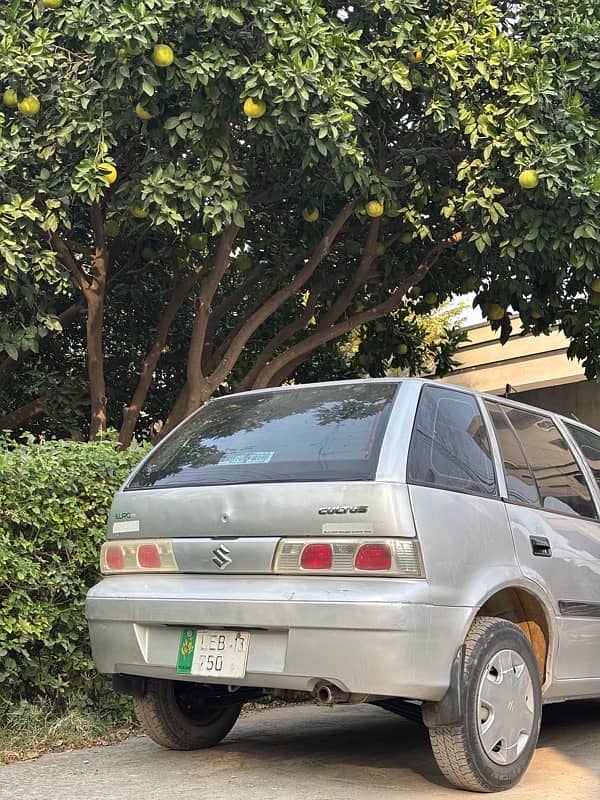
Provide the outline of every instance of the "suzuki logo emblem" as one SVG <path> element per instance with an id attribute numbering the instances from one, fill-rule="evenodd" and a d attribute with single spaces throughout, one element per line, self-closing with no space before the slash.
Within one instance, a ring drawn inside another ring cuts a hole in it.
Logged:
<path id="1" fill-rule="evenodd" d="M 214 557 L 213 556 L 212 561 L 219 569 L 223 570 L 232 563 L 232 559 L 230 556 L 230 551 L 225 545 L 221 545 L 213 551 Z"/>

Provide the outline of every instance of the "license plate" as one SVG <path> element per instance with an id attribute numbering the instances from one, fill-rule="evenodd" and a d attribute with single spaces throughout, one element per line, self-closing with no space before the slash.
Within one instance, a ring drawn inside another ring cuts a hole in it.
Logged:
<path id="1" fill-rule="evenodd" d="M 250 634 L 246 632 L 207 630 L 183 629 L 181 633 L 176 670 L 178 674 L 185 674 L 209 677 L 230 678 L 243 678 L 245 674 L 249 648 Z"/>

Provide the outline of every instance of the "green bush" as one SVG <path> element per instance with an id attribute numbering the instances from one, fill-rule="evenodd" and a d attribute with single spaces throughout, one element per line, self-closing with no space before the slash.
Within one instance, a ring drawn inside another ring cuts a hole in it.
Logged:
<path id="1" fill-rule="evenodd" d="M 85 593 L 98 579 L 98 557 L 100 545 L 105 536 L 106 519 L 113 494 L 144 452 L 138 447 L 120 453 L 112 442 L 84 443 L 56 441 L 18 445 L 0 438 L 0 715 L 12 704 L 20 701 L 49 703 L 56 707 L 65 706 L 70 699 L 78 697 L 91 704 L 110 703 L 108 682 L 95 674 L 90 652 L 84 610 Z"/>

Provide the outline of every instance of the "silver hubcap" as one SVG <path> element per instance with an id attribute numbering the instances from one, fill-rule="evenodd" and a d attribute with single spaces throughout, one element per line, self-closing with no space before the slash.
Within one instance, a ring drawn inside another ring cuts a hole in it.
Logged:
<path id="1" fill-rule="evenodd" d="M 495 654 L 488 663 L 479 682 L 477 697 L 477 715 L 478 731 L 481 743 L 486 754 L 495 764 L 508 765 L 516 761 L 529 741 L 533 729 L 534 719 L 534 698 L 532 680 L 527 666 L 522 657 L 513 650 L 505 649 Z"/>

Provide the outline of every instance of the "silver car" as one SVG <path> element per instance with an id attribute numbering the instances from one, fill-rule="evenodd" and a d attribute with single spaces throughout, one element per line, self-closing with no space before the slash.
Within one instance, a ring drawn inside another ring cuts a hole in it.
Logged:
<path id="1" fill-rule="evenodd" d="M 137 713 L 151 738 L 167 748 L 192 749 L 215 745 L 230 731 L 244 703 L 265 694 L 310 693 L 318 703 L 371 703 L 426 723 L 439 769 L 455 786 L 479 792 L 507 789 L 522 777 L 537 745 L 542 703 L 600 696 L 600 434 L 577 422 L 514 402 L 418 379 L 329 382 L 217 398 L 187 419 L 140 464 L 115 497 L 101 554 L 102 581 L 89 592 L 86 608 L 97 669 L 112 675 L 115 691 L 133 694 Z"/>

